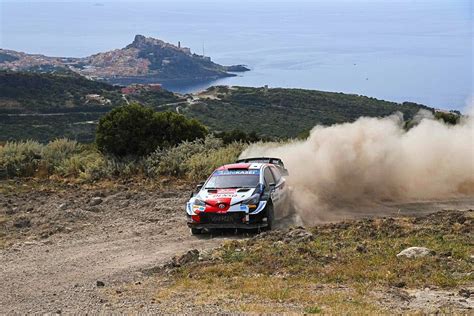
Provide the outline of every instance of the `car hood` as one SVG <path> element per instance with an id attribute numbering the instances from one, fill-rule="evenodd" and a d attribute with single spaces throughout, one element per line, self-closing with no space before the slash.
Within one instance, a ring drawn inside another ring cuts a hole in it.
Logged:
<path id="1" fill-rule="evenodd" d="M 196 198 L 203 201 L 207 204 L 213 206 L 223 203 L 229 206 L 236 204 L 248 199 L 256 192 L 257 188 L 237 188 L 235 189 L 203 189 L 197 194 Z"/>

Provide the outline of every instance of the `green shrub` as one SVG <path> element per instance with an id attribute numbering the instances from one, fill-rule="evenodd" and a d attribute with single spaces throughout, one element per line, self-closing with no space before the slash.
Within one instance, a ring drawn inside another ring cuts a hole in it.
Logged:
<path id="1" fill-rule="evenodd" d="M 160 175 L 183 176 L 188 170 L 187 160 L 193 156 L 206 151 L 214 151 L 223 146 L 223 141 L 209 134 L 204 140 L 200 139 L 190 142 L 186 141 L 175 147 L 169 149 L 165 151 L 161 150 L 157 150 L 147 158 L 146 163 L 147 174 L 153 176 Z"/>
<path id="2" fill-rule="evenodd" d="M 132 104 L 115 108 L 100 119 L 96 134 L 96 142 L 100 151 L 122 157 L 129 155 L 144 156 L 150 154 L 158 148 L 168 147 L 176 145 L 186 140 L 191 141 L 198 138 L 202 138 L 206 135 L 207 131 L 206 127 L 194 119 L 188 119 L 182 115 L 171 112 L 156 112 L 151 109 L 138 104 Z"/>
<path id="3" fill-rule="evenodd" d="M 28 140 L 23 142 L 8 142 L 2 147 L 0 147 L 0 168 L 6 170 L 7 175 L 8 177 L 23 176 L 33 176 L 37 170 L 41 160 L 42 151 L 44 146 L 35 141 Z"/>
<path id="4" fill-rule="evenodd" d="M 42 164 L 45 164 L 49 172 L 51 172 L 61 164 L 64 160 L 68 159 L 72 156 L 82 151 L 82 147 L 74 140 L 69 140 L 65 138 L 60 138 L 62 139 L 57 139 L 50 142 L 43 148 L 42 155 Z"/>
<path id="5" fill-rule="evenodd" d="M 89 151 L 74 155 L 64 160 L 56 170 L 59 175 L 66 177 L 74 177 L 89 181 L 93 181 L 103 179 L 126 178 L 143 174 L 144 166 L 143 159 L 137 159 L 129 157 L 118 158 L 113 156 L 105 156 L 101 153 L 97 151 Z"/>
<path id="6" fill-rule="evenodd" d="M 197 139 L 193 141 L 185 141 L 174 147 L 163 149 L 158 149 L 145 158 L 133 156 L 118 157 L 111 155 L 105 155 L 92 146 L 82 145 L 68 139 L 58 139 L 45 145 L 33 141 L 19 142 L 9 142 L 0 148 L 0 169 L 7 171 L 7 177 L 24 176 L 41 176 L 43 170 L 47 176 L 54 174 L 63 177 L 76 178 L 91 181 L 102 179 L 127 178 L 139 175 L 152 178 L 162 175 L 181 177 L 185 177 L 191 180 L 198 180 L 203 179 L 211 173 L 217 166 L 235 161 L 247 144 L 235 142 L 225 146 L 222 140 L 212 135 L 208 135 L 205 139 Z"/>
<path id="7" fill-rule="evenodd" d="M 127 178 L 138 175 L 144 175 L 144 159 L 129 156 L 120 158 L 112 156 L 105 156 L 105 164 L 102 171 L 103 173 L 102 177 L 113 178 L 119 178 L 117 177 Z"/>
<path id="8" fill-rule="evenodd" d="M 269 139 L 271 138 L 258 136 L 256 132 L 254 131 L 247 133 L 246 132 L 239 129 L 235 129 L 231 131 L 224 131 L 215 133 L 215 136 L 223 140 L 224 144 L 229 144 L 235 142 L 252 143 L 263 140 L 267 141 L 271 140 Z"/>
<path id="9" fill-rule="evenodd" d="M 233 143 L 214 151 L 204 151 L 192 156 L 186 163 L 187 178 L 194 181 L 204 180 L 208 176 L 218 167 L 222 165 L 234 162 L 245 148 L 248 145 L 241 143 Z"/>
<path id="10" fill-rule="evenodd" d="M 149 177 L 157 177 L 159 174 L 159 165 L 161 161 L 161 158 L 165 155 L 166 151 L 160 148 L 158 148 L 153 152 L 145 158 L 144 165 L 144 173 Z"/>
<path id="11" fill-rule="evenodd" d="M 448 113 L 439 111 L 434 113 L 434 115 L 436 119 L 441 120 L 445 123 L 452 125 L 455 125 L 459 123 L 461 116 L 458 111 L 452 111 Z"/>
<path id="12" fill-rule="evenodd" d="M 59 165 L 55 168 L 55 172 L 60 175 L 66 177 L 74 177 L 81 178 L 89 180 L 97 180 L 104 176 L 104 169 L 106 162 L 103 155 L 96 151 L 89 151 L 87 152 L 83 152 L 73 155 L 68 158 L 61 161 Z"/>

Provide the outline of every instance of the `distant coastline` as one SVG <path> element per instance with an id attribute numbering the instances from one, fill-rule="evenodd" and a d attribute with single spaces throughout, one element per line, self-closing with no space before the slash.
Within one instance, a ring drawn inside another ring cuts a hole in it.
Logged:
<path id="1" fill-rule="evenodd" d="M 161 40 L 141 35 L 136 35 L 132 43 L 123 48 L 96 54 L 84 58 L 52 57 L 35 54 L 29 54 L 10 50 L 0 49 L 0 70 L 4 70 L 43 73 L 51 73 L 69 71 L 79 74 L 93 80 L 102 81 L 114 84 L 125 85 L 140 83 L 146 83 L 175 84 L 192 82 L 197 83 L 211 81 L 221 78 L 236 76 L 235 72 L 245 72 L 251 70 L 244 65 L 235 65 L 225 66 L 213 62 L 210 57 L 193 53 L 190 48 L 181 46 L 179 41 L 177 46 Z"/>

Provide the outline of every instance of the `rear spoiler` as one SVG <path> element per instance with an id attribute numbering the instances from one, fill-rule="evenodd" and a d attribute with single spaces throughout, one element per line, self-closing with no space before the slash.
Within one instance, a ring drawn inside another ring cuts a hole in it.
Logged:
<path id="1" fill-rule="evenodd" d="M 269 163 L 275 165 L 283 176 L 287 176 L 289 175 L 288 171 L 285 167 L 283 162 L 280 158 L 266 157 L 256 157 L 252 158 L 246 158 L 237 160 L 236 163 Z"/>

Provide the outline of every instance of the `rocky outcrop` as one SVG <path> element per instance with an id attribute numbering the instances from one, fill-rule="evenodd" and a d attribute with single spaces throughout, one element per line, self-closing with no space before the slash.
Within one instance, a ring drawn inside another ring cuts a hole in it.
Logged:
<path id="1" fill-rule="evenodd" d="M 397 254 L 397 257 L 417 258 L 423 257 L 434 254 L 435 253 L 431 250 L 425 247 L 409 247 Z"/>

